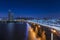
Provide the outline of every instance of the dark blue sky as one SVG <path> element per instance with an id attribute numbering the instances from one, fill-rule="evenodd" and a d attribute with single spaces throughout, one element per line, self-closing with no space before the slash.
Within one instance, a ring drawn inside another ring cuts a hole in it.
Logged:
<path id="1" fill-rule="evenodd" d="M 22 17 L 26 16 L 37 17 L 47 17 L 51 16 L 51 17 L 55 16 L 56 17 L 60 17 L 60 0 L 0 0 L 0 17 L 5 16 L 7 16 L 9 8 L 10 9 L 11 9 L 15 16 L 24 16 Z"/>

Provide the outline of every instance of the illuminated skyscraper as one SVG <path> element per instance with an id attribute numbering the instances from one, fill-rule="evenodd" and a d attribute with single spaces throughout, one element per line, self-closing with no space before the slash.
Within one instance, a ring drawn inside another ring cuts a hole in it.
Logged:
<path id="1" fill-rule="evenodd" d="M 9 10 L 8 13 L 8 20 L 11 21 L 13 20 L 13 16 L 11 10 Z"/>

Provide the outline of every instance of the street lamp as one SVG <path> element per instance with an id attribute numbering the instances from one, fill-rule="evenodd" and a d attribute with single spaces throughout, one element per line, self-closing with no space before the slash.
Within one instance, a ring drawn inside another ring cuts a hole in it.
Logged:
<path id="1" fill-rule="evenodd" d="M 51 29 L 51 40 L 53 40 L 53 36 L 54 38 L 53 34 L 57 32 L 56 31 L 55 29 Z"/>

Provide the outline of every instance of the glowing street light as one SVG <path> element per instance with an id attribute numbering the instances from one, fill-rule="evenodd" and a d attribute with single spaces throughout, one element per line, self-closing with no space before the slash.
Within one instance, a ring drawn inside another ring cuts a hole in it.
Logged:
<path id="1" fill-rule="evenodd" d="M 50 30 L 54 33 L 56 33 L 56 30 L 52 29 Z"/>
<path id="2" fill-rule="evenodd" d="M 53 34 L 57 32 L 56 31 L 55 29 L 51 29 L 51 40 L 53 40 L 53 36 L 54 38 Z"/>

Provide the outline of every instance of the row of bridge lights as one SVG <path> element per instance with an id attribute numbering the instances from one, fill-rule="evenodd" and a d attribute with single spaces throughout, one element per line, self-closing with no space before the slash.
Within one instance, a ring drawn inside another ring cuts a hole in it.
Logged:
<path id="1" fill-rule="evenodd" d="M 57 32 L 55 29 L 51 29 L 51 40 L 53 40 L 54 34 L 58 33 Z M 35 23 L 32 24 L 35 25 Z M 37 26 L 40 27 L 40 25 Z"/>

